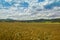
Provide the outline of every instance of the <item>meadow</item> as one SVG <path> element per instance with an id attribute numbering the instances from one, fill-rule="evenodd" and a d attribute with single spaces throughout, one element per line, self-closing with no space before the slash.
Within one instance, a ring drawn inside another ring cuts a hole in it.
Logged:
<path id="1" fill-rule="evenodd" d="M 60 40 L 60 23 L 36 23 L 38 22 L 34 23 L 35 22 L 30 23 L 24 22 L 26 23 L 18 22 L 0 22 L 0 40 Z"/>

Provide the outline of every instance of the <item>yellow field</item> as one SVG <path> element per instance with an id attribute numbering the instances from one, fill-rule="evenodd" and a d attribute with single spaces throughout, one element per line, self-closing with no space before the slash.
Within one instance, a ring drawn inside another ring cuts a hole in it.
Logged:
<path id="1" fill-rule="evenodd" d="M 0 40 L 60 40 L 60 23 L 28 23 L 14 22 L 0 22 Z"/>

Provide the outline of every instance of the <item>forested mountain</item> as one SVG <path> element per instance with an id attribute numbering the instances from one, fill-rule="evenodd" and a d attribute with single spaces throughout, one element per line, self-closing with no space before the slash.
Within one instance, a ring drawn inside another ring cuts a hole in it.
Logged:
<path id="1" fill-rule="evenodd" d="M 60 18 L 56 18 L 58 19 L 44 19 L 32 20 L 19 20 L 7 19 L 0 19 L 0 22 L 60 22 Z"/>

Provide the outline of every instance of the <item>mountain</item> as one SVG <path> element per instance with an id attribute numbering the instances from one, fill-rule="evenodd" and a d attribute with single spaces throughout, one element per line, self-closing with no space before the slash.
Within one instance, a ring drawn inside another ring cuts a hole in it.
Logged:
<path id="1" fill-rule="evenodd" d="M 58 19 L 44 19 L 32 20 L 19 20 L 7 19 L 0 19 L 0 22 L 60 22 L 60 18 L 56 18 Z"/>

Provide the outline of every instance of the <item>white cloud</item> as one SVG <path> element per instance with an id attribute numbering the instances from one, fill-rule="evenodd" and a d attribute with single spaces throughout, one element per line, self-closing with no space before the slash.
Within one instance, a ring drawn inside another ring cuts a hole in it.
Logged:
<path id="1" fill-rule="evenodd" d="M 0 9 L 0 19 L 5 19 L 9 18 L 17 20 L 29 20 L 40 19 L 44 18 L 42 19 L 47 19 L 60 18 L 60 7 L 55 7 L 51 10 L 48 10 L 44 9 L 44 5 L 47 5 L 52 3 L 56 0 L 50 0 L 52 1 L 48 0 L 43 1 L 45 2 L 37 3 L 37 0 L 17 0 L 19 1 L 15 0 L 15 2 L 19 2 L 17 4 L 15 3 L 13 7 L 13 4 L 10 8 L 6 9 L 3 9 L 5 8 Z M 23 7 L 18 7 L 20 2 L 22 1 L 23 2 L 24 1 L 29 3 L 29 7 L 24 9 Z M 11 0 L 5 0 L 8 2 L 13 1 Z M 34 6 L 36 8 L 31 8 Z M 42 11 L 37 11 L 39 9 Z M 1 6 L 1 5 L 0 4 L 0 6 Z"/>
<path id="2" fill-rule="evenodd" d="M 11 2 L 13 0 L 4 0 L 7 2 Z"/>

